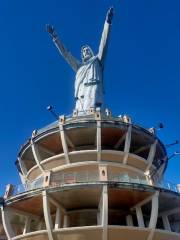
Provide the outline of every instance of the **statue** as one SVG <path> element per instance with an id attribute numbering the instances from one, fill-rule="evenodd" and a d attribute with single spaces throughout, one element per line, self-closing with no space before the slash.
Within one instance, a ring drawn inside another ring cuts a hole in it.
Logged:
<path id="1" fill-rule="evenodd" d="M 111 25 L 113 16 L 113 8 L 110 8 L 107 13 L 103 31 L 97 55 L 94 54 L 91 48 L 87 45 L 82 46 L 81 50 L 81 54 L 82 62 L 79 62 L 65 47 L 58 36 L 53 26 L 49 25 L 46 25 L 46 30 L 52 36 L 53 41 L 60 53 L 76 73 L 75 84 L 75 92 L 74 94 L 76 102 L 75 109 L 81 114 L 86 114 L 92 108 L 103 108 L 103 74 L 104 64 L 107 48 L 110 30 Z"/>

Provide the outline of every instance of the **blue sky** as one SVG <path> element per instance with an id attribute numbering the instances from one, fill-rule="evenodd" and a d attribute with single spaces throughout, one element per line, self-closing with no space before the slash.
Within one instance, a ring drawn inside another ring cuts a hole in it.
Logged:
<path id="1" fill-rule="evenodd" d="M 80 46 L 88 43 L 96 53 L 97 52 L 106 12 L 109 6 L 114 6 L 115 11 L 110 42 L 106 61 L 105 74 L 106 105 L 111 109 L 114 116 L 126 113 L 130 115 L 135 123 L 139 123 L 147 127 L 151 127 L 162 121 L 166 127 L 157 134 L 165 144 L 180 138 L 180 96 L 179 92 L 180 86 L 180 16 L 179 12 L 180 6 L 180 0 L 169 1 L 165 0 L 128 0 L 75 0 L 60 1 L 56 0 L 33 0 L 29 1 L 19 0 L 1 0 L 0 5 L 0 27 L 1 31 L 0 44 L 0 77 L 1 81 L 0 104 L 1 117 L 0 122 L 0 152 L 1 171 L 0 182 L 0 193 L 4 194 L 5 184 L 10 183 L 16 183 L 20 182 L 14 165 L 20 145 L 30 136 L 32 131 L 50 123 L 54 120 L 46 110 L 47 105 L 52 104 L 59 114 L 71 114 L 74 105 L 73 94 L 74 73 L 58 53 L 45 30 L 45 24 L 50 23 L 54 25 L 59 35 L 67 47 L 76 57 L 80 59 Z M 180 156 L 170 160 L 165 178 L 176 183 L 180 182 L 179 172 L 180 166 Z M 180 150 L 180 146 L 178 145 L 170 150 L 169 154 L 176 150 Z"/>

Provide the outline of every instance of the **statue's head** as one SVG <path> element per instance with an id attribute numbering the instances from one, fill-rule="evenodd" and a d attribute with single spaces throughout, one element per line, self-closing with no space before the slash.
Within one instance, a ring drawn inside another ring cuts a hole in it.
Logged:
<path id="1" fill-rule="evenodd" d="M 94 56 L 92 49 L 87 45 L 85 45 L 81 47 L 81 53 L 82 61 L 85 62 L 89 60 L 90 58 Z"/>

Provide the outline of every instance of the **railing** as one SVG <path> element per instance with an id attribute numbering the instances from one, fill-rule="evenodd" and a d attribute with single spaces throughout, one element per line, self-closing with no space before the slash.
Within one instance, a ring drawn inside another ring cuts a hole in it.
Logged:
<path id="1" fill-rule="evenodd" d="M 74 120 L 76 123 L 78 118 L 78 122 L 80 122 L 84 120 L 91 120 L 95 119 L 95 118 L 94 114 L 90 113 L 89 109 L 88 111 L 78 111 L 79 115 L 75 117 L 73 117 L 73 114 L 65 115 L 66 117 L 66 123 L 74 123 Z M 124 118 L 123 117 L 113 116 L 109 116 L 104 112 L 103 114 L 101 111 L 101 114 L 102 120 L 113 121 L 124 123 L 128 123 L 122 119 Z M 57 120 L 53 122 L 52 123 L 47 125 L 42 128 L 37 130 L 37 134 L 40 134 L 48 130 L 52 129 L 56 127 L 58 127 L 58 120 Z M 139 125 L 140 127 L 144 129 L 143 127 Z M 131 122 L 127 122 L 129 123 Z"/>
<path id="2" fill-rule="evenodd" d="M 171 182 L 164 181 L 160 181 L 162 182 L 156 184 L 156 186 L 164 189 L 170 190 L 174 192 L 180 193 L 180 191 L 177 186 L 177 185 Z"/>
<path id="3" fill-rule="evenodd" d="M 51 177 L 50 186 L 59 186 L 68 184 L 79 183 L 83 183 L 99 182 L 99 172 L 97 171 L 84 171 L 82 172 L 78 172 L 60 173 L 56 173 Z"/>
<path id="4" fill-rule="evenodd" d="M 61 187 L 65 185 L 79 183 L 94 183 L 101 182 L 98 171 L 84 171 L 83 172 L 79 172 L 57 173 L 53 173 L 50 178 L 50 182 L 49 187 Z M 147 185 L 152 186 L 152 184 L 144 178 L 145 179 L 138 177 L 140 176 L 131 176 L 127 173 L 121 173 L 119 174 L 109 174 L 108 177 L 108 182 L 127 183 L 132 184 Z M 43 176 L 32 182 L 29 182 L 25 184 L 21 184 L 13 187 L 12 196 L 25 192 L 38 189 L 43 187 L 44 178 Z M 180 192 L 176 185 L 170 182 L 162 181 L 164 182 L 158 183 L 154 186 L 173 191 L 178 193 Z"/>
<path id="5" fill-rule="evenodd" d="M 31 182 L 27 182 L 26 184 L 13 185 L 13 189 L 12 194 L 14 196 L 18 194 L 32 190 L 39 189 L 37 188 L 42 188 L 43 185 L 44 177 L 42 176 L 40 177 L 35 180 Z"/>

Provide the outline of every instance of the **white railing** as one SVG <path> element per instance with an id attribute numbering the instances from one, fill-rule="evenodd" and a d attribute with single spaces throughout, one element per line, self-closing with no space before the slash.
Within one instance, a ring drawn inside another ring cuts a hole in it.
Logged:
<path id="1" fill-rule="evenodd" d="M 53 173 L 50 178 L 50 183 L 48 187 L 61 187 L 65 185 L 71 184 L 84 183 L 94 183 L 101 182 L 98 171 L 85 171 L 81 172 L 77 172 L 59 173 Z M 131 176 L 127 173 L 121 173 L 119 174 L 110 174 L 109 173 L 107 182 L 112 182 L 121 183 L 132 184 L 147 185 L 152 186 L 144 177 L 144 179 L 139 177 L 140 176 Z M 44 178 L 43 176 L 32 182 L 29 182 L 25 184 L 15 185 L 13 187 L 12 196 L 25 192 L 38 189 L 43 187 Z M 154 186 L 173 191 L 178 193 L 180 192 L 177 187 L 176 184 L 171 183 L 171 182 L 170 182 L 165 181 L 158 183 Z"/>
<path id="2" fill-rule="evenodd" d="M 30 181 L 24 184 L 14 185 L 13 184 L 13 188 L 12 195 L 14 196 L 21 193 L 33 190 L 40 188 L 42 188 L 44 179 L 44 177 L 42 176 L 40 177 L 35 180 L 30 182 Z"/>

